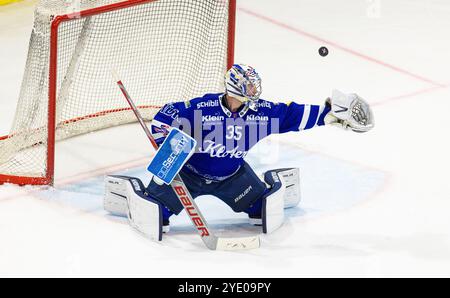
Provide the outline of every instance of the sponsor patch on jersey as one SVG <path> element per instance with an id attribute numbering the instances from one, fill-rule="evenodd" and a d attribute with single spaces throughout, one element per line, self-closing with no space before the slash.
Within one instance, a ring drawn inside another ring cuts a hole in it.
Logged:
<path id="1" fill-rule="evenodd" d="M 199 109 L 207 107 L 218 107 L 219 105 L 219 101 L 217 100 L 208 100 L 208 101 L 197 103 L 197 109 Z"/>
<path id="2" fill-rule="evenodd" d="M 256 106 L 256 108 L 267 108 L 271 109 L 272 107 L 270 103 L 266 101 L 261 101 L 263 100 L 259 101 L 255 104 Z"/>
<path id="3" fill-rule="evenodd" d="M 224 116 L 216 115 L 205 115 L 207 116 L 202 116 L 202 122 L 212 122 L 225 121 L 225 117 Z"/>
<path id="4" fill-rule="evenodd" d="M 247 115 L 246 120 L 249 121 L 269 121 L 269 116 L 257 115 Z"/>

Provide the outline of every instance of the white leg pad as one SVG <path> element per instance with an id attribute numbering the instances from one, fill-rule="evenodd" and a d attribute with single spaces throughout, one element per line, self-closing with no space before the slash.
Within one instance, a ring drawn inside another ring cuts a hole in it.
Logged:
<path id="1" fill-rule="evenodd" d="M 301 200 L 300 181 L 300 173 L 299 168 L 285 168 L 281 169 L 276 169 L 270 170 L 262 174 L 262 180 L 266 182 L 267 186 L 270 188 L 272 187 L 271 182 L 267 180 L 272 175 L 273 171 L 283 178 L 285 190 L 284 197 L 284 208 L 290 208 L 298 206 Z"/>
<path id="2" fill-rule="evenodd" d="M 129 212 L 128 208 L 127 195 L 127 189 L 123 179 L 111 176 L 105 176 L 105 193 L 103 203 L 105 210 L 110 213 L 117 216 L 127 217 Z"/>
<path id="3" fill-rule="evenodd" d="M 125 176 L 107 176 L 105 180 L 106 191 L 104 199 L 104 208 L 109 212 L 116 215 L 128 217 L 130 225 L 148 238 L 161 241 L 162 239 L 162 206 L 157 202 L 148 198 L 144 198 L 144 187 L 142 183 L 139 179 Z"/>
<path id="4" fill-rule="evenodd" d="M 262 217 L 263 223 L 263 233 L 271 233 L 281 227 L 284 221 L 284 200 L 285 190 L 284 183 L 282 176 L 275 172 L 271 172 L 271 179 L 273 179 L 271 191 L 263 199 Z"/>
<path id="5" fill-rule="evenodd" d="M 141 197 L 134 193 L 128 197 L 128 203 L 129 209 L 128 218 L 131 225 L 145 236 L 154 240 L 162 241 L 162 213 L 160 205 L 158 203 L 147 200 Z M 128 182 L 128 186 L 132 192 L 132 186 Z"/>
<path id="6" fill-rule="evenodd" d="M 295 207 L 299 204 L 301 200 L 300 181 L 300 174 L 298 168 L 292 168 L 290 169 L 284 169 L 279 171 L 278 173 L 283 179 L 285 184 L 284 203 L 284 208 L 290 208 Z"/>

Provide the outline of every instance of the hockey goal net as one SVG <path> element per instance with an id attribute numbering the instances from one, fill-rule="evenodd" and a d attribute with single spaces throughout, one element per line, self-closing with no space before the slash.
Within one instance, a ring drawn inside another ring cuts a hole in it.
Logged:
<path id="1" fill-rule="evenodd" d="M 136 121 L 134 116 L 111 77 L 111 68 L 117 70 L 123 78 L 142 113 L 147 120 L 151 120 L 158 108 L 168 102 L 187 100 L 207 92 L 223 92 L 223 75 L 233 61 L 235 0 L 65 0 L 41 0 L 35 11 L 35 21 L 30 41 L 28 57 L 15 117 L 10 134 L 0 138 L 0 183 L 31 184 L 53 184 L 54 178 L 55 142 L 81 134 Z"/>

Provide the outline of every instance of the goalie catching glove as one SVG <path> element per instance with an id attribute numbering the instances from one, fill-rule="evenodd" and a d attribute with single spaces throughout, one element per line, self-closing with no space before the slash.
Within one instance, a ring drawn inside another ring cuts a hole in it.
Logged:
<path id="1" fill-rule="evenodd" d="M 374 127 L 374 120 L 372 111 L 368 103 L 356 94 L 345 94 L 337 90 L 334 90 L 331 98 L 326 99 L 326 104 L 330 106 L 331 110 L 325 118 L 325 123 L 340 127 L 344 129 L 350 129 L 356 132 L 366 132 L 370 130 Z"/>

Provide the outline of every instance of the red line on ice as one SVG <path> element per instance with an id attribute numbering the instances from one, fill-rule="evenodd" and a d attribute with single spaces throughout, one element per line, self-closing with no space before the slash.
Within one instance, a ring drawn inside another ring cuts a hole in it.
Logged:
<path id="1" fill-rule="evenodd" d="M 394 101 L 412 97 L 424 94 L 429 93 L 443 89 L 450 87 L 450 83 L 442 86 L 435 86 L 419 90 L 405 94 L 391 97 L 387 98 L 377 101 L 371 103 L 371 106 L 376 106 L 385 104 Z"/>

